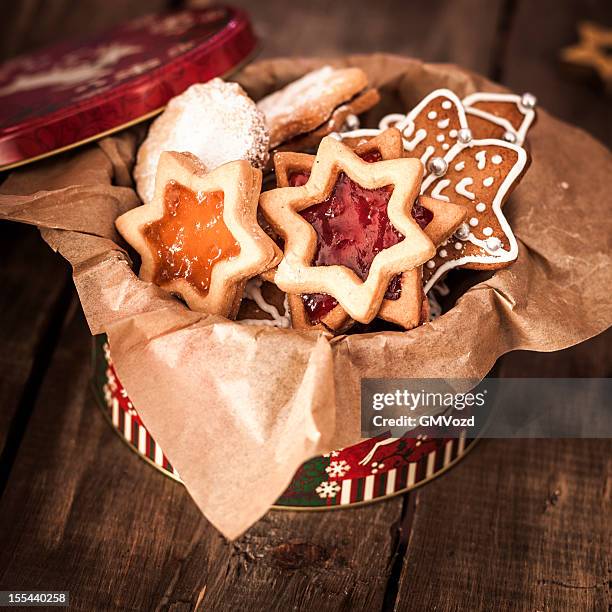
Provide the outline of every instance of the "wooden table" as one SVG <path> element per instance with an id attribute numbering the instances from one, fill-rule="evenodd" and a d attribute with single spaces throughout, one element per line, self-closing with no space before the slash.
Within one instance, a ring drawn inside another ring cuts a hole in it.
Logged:
<path id="1" fill-rule="evenodd" d="M 0 223 L 0 403 L 0 589 L 69 589 L 73 609 L 84 610 L 440 610 L 603 611 L 612 609 L 611 554 L 612 441 L 608 440 L 483 441 L 448 474 L 409 494 L 360 508 L 326 513 L 270 512 L 241 538 L 229 544 L 204 520 L 184 490 L 128 451 L 95 407 L 90 389 L 90 337 L 72 287 L 68 266 L 44 245 L 35 229 Z M 254 4 L 244 0 L 267 44 L 264 55 L 309 55 L 382 50 L 417 56 L 434 61 L 452 61 L 490 76 L 518 91 L 533 91 L 546 109 L 581 126 L 610 146 L 612 139 L 611 101 L 596 87 L 567 75 L 556 62 L 559 48 L 574 41 L 576 20 L 588 18 L 611 24 L 610 3 L 548 0 L 535 3 L 495 0 L 335 3 L 318 0 L 287 7 L 280 0 Z M 6 9 L 0 48 L 4 56 L 84 28 L 95 29 L 164 4 L 130 0 L 112 5 L 95 0 L 78 3 L 25 0 Z M 610 333 L 558 354 L 511 354 L 499 363 L 503 375 L 610 376 Z"/>

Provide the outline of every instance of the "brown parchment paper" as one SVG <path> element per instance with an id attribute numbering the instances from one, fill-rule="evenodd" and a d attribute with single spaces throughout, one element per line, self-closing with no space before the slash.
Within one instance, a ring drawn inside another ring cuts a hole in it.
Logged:
<path id="1" fill-rule="evenodd" d="M 131 168 L 142 129 L 130 131 L 12 173 L 0 187 L 0 217 L 38 225 L 46 242 L 72 263 L 75 282 L 92 334 L 107 332 L 116 369 L 142 419 L 176 468 L 201 511 L 229 538 L 237 537 L 263 514 L 282 492 L 303 460 L 355 442 L 359 439 L 359 385 L 361 377 L 416 377 L 483 378 L 500 355 L 517 348 L 551 352 L 578 343 L 608 328 L 612 317 L 610 298 L 610 205 L 612 157 L 607 149 L 580 130 L 563 123 L 539 110 L 538 121 L 528 137 L 533 164 L 505 208 L 520 244 L 519 258 L 513 265 L 468 290 L 448 314 L 409 332 L 390 332 L 331 338 L 322 333 L 247 326 L 192 312 L 154 286 L 137 279 L 112 223 L 120 213 L 139 204 L 131 180 Z M 415 60 L 376 54 L 336 60 L 333 64 L 361 66 L 384 97 L 368 118 L 371 126 L 387 111 L 404 112 L 435 87 L 449 87 L 462 97 L 475 90 L 500 88 L 482 79 L 451 66 L 427 65 Z M 290 59 L 261 62 L 248 67 L 237 78 L 255 99 L 328 61 Z"/>

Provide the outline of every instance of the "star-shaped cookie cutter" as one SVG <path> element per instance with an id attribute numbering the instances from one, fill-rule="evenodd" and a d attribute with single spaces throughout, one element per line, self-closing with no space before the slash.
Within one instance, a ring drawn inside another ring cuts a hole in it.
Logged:
<path id="1" fill-rule="evenodd" d="M 174 182 L 194 192 L 200 200 L 203 194 L 218 192 L 223 192 L 223 209 L 222 218 L 228 230 L 241 249 L 237 255 L 215 262 L 210 273 L 210 282 L 208 291 L 205 295 L 184 277 L 173 278 L 161 284 L 162 288 L 181 297 L 192 310 L 232 317 L 238 309 L 245 281 L 277 264 L 283 253 L 263 231 L 256 221 L 257 204 L 261 186 L 261 171 L 252 167 L 246 160 L 227 163 L 208 173 L 197 157 L 187 153 L 163 152 L 160 157 L 156 178 L 155 193 L 151 202 L 128 211 L 116 220 L 116 226 L 128 243 L 140 254 L 142 261 L 139 275 L 142 280 L 153 282 L 160 259 L 143 234 L 145 228 L 151 223 L 162 220 L 166 214 L 165 191 L 168 184 Z"/>
<path id="2" fill-rule="evenodd" d="M 275 274 L 274 281 L 280 289 L 289 293 L 323 293 L 333 296 L 352 318 L 363 323 L 368 323 L 376 316 L 391 278 L 397 274 L 420 266 L 435 254 L 435 247 L 411 216 L 412 205 L 419 191 L 424 169 L 418 160 L 405 158 L 371 163 L 365 162 L 348 147 L 332 137 L 326 137 L 321 142 L 308 180 L 303 186 L 279 188 L 263 193 L 260 197 L 260 205 L 266 218 L 285 242 L 285 253 Z M 362 281 L 353 271 L 343 265 L 311 266 L 317 250 L 317 237 L 315 229 L 298 213 L 313 205 L 325 201 L 331 193 L 341 172 L 367 190 L 390 186 L 394 187 L 386 207 L 390 223 L 406 238 L 396 244 L 379 252 L 372 261 L 366 280 Z"/>

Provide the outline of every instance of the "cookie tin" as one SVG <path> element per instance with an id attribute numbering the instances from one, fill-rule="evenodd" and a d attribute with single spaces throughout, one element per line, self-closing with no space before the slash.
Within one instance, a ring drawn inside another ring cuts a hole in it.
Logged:
<path id="1" fill-rule="evenodd" d="M 140 17 L 93 39 L 59 44 L 36 53 L 12 59 L 0 66 L 0 170 L 6 170 L 83 144 L 147 119 L 160 112 L 168 101 L 194 83 L 231 73 L 250 59 L 256 50 L 257 42 L 246 14 L 230 6 L 188 10 Z"/>
<path id="2" fill-rule="evenodd" d="M 462 458 L 473 447 L 475 440 L 463 436 L 445 439 L 423 437 L 414 438 L 374 438 L 309 460 L 300 467 L 286 490 L 277 501 L 274 508 L 296 510 L 325 510 L 368 503 L 405 492 L 429 481 L 444 472 Z M 104 335 L 94 338 L 94 365 L 93 390 L 95 398 L 109 422 L 125 443 L 143 459 L 169 477 L 180 482 L 180 476 L 147 430 L 121 383 L 113 366 L 108 344 Z"/>

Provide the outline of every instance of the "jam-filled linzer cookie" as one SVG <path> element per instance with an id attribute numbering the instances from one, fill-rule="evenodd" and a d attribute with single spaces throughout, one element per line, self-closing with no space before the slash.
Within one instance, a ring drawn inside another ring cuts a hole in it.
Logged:
<path id="1" fill-rule="evenodd" d="M 192 310 L 221 315 L 233 318 L 238 310 L 246 280 L 278 264 L 282 253 L 256 222 L 256 211 L 261 185 L 261 171 L 253 168 L 247 161 L 236 161 L 225 164 L 208 174 L 197 157 L 188 153 L 164 152 L 160 157 L 153 200 L 148 204 L 133 209 L 116 219 L 116 226 L 128 243 L 140 254 L 142 261 L 139 275 L 142 280 L 153 282 L 169 292 L 179 295 Z"/>
<path id="2" fill-rule="evenodd" d="M 377 314 L 393 276 L 418 267 L 434 255 L 435 247 L 410 213 L 421 184 L 423 169 L 418 160 L 405 158 L 370 162 L 359 157 L 348 147 L 332 137 L 326 137 L 321 142 L 309 175 L 295 178 L 293 186 L 279 188 L 263 193 L 260 198 L 260 207 L 274 230 L 284 241 L 284 255 L 274 276 L 276 286 L 291 294 L 324 294 L 333 297 L 351 319 L 368 324 Z"/>
<path id="3" fill-rule="evenodd" d="M 277 149 L 280 145 L 293 151 L 303 150 L 317 145 L 321 138 L 333 131 L 340 130 L 344 122 L 350 117 L 366 111 L 380 101 L 377 90 L 368 89 L 368 77 L 360 68 L 333 69 L 329 65 L 310 73 L 258 101 L 258 108 L 263 112 L 270 137 L 270 149 Z"/>
<path id="4" fill-rule="evenodd" d="M 377 316 L 409 330 L 423 322 L 423 303 L 422 276 L 420 268 L 415 268 L 392 278 Z M 354 322 L 332 296 L 318 294 L 288 295 L 288 302 L 294 327 L 305 328 L 326 328 L 332 331 L 344 331 Z M 419 197 L 412 206 L 412 216 L 436 246 L 450 236 L 466 217 L 467 212 L 463 207 L 450 203 L 444 203 L 428 197 Z M 402 158 L 403 152 L 401 132 L 391 127 L 372 139 L 358 139 L 348 142 L 356 154 L 368 162 Z M 315 157 L 310 155 L 290 153 L 277 153 L 274 159 L 278 187 L 292 186 L 308 179 Z"/>

